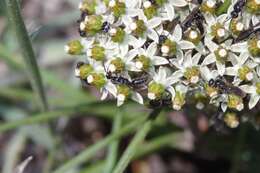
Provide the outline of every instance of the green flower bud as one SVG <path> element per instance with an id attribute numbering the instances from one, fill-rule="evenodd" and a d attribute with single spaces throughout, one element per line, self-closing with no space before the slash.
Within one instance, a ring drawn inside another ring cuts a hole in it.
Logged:
<path id="1" fill-rule="evenodd" d="M 161 48 L 161 53 L 162 51 L 163 55 L 167 55 L 171 57 L 172 56 L 176 54 L 177 50 L 177 43 L 173 41 L 169 40 L 171 39 L 166 39 Z"/>
<path id="2" fill-rule="evenodd" d="M 105 48 L 98 45 L 95 45 L 91 50 L 91 58 L 97 61 L 101 61 L 104 60 L 105 56 Z"/>
<path id="3" fill-rule="evenodd" d="M 227 113 L 226 113 L 224 117 L 224 121 L 228 127 L 233 128 L 234 128 L 238 127 L 239 123 L 239 120 L 236 114 L 234 113 L 229 112 Z"/>
<path id="4" fill-rule="evenodd" d="M 90 75 L 94 70 L 92 66 L 88 64 L 86 64 L 82 65 L 79 69 L 79 75 L 80 79 L 85 79 L 89 76 L 87 75 Z"/>
<path id="5" fill-rule="evenodd" d="M 109 67 L 109 71 L 117 73 L 122 73 L 120 72 L 124 71 L 125 67 L 125 65 L 121 58 L 115 58 L 117 59 L 113 59 L 110 63 Z"/>
<path id="6" fill-rule="evenodd" d="M 246 8 L 249 13 L 256 14 L 260 14 L 260 5 L 259 0 L 247 0 L 246 3 Z"/>
<path id="7" fill-rule="evenodd" d="M 211 26 L 211 35 L 215 38 L 219 40 L 220 39 L 224 38 L 226 36 L 226 32 L 225 28 L 222 24 L 218 23 L 215 23 L 217 24 Z"/>
<path id="8" fill-rule="evenodd" d="M 216 10 L 216 3 L 213 1 L 205 1 L 207 2 L 203 2 L 201 5 L 201 8 L 200 8 L 202 12 L 207 13 L 214 14 Z"/>
<path id="9" fill-rule="evenodd" d="M 185 103 L 185 93 L 180 93 L 182 92 L 177 91 L 175 95 L 175 96 L 172 101 L 173 103 L 173 109 L 178 110 L 180 110 L 183 106 Z"/>
<path id="10" fill-rule="evenodd" d="M 251 39 L 248 41 L 248 49 L 252 56 L 255 57 L 259 57 L 260 55 L 260 40 L 259 40 L 255 37 Z"/>
<path id="11" fill-rule="evenodd" d="M 85 18 L 85 21 L 81 22 L 80 27 L 81 30 L 86 32 L 89 36 L 93 36 L 102 30 L 103 21 L 102 20 L 102 16 L 96 15 L 90 15 Z"/>
<path id="12" fill-rule="evenodd" d="M 165 90 L 165 87 L 161 84 L 154 82 L 153 82 L 149 84 L 148 89 L 148 98 L 152 100 L 161 98 Z"/>
<path id="13" fill-rule="evenodd" d="M 253 77 L 252 68 L 251 70 L 248 66 L 244 66 L 242 67 L 238 70 L 238 74 L 240 79 L 243 80 L 249 81 L 253 79 Z"/>
<path id="14" fill-rule="evenodd" d="M 227 62 L 228 54 L 228 50 L 227 50 L 224 48 L 221 47 L 217 49 L 214 53 L 216 57 L 216 59 L 217 61 L 223 64 L 225 64 L 226 60 Z"/>
<path id="15" fill-rule="evenodd" d="M 128 97 L 130 95 L 130 91 L 131 91 L 129 87 L 126 85 L 117 85 L 117 95 L 121 94 L 122 95 L 126 97 Z"/>
<path id="16" fill-rule="evenodd" d="M 212 87 L 211 87 L 207 84 L 206 83 L 205 88 L 206 94 L 211 97 L 213 97 L 217 95 L 218 94 L 218 90 L 216 88 Z"/>
<path id="17" fill-rule="evenodd" d="M 260 82 L 257 82 L 256 85 L 256 93 L 260 95 Z"/>
<path id="18" fill-rule="evenodd" d="M 136 29 L 133 30 L 133 34 L 139 37 L 142 37 L 144 34 L 146 30 L 146 28 L 145 24 L 143 20 L 138 20 L 134 23 L 136 24 Z"/>
<path id="19" fill-rule="evenodd" d="M 165 0 L 155 0 L 156 4 L 160 6 L 161 6 L 167 1 Z"/>
<path id="20" fill-rule="evenodd" d="M 197 30 L 191 29 L 189 30 L 187 30 L 189 31 L 185 33 L 185 35 L 188 41 L 192 42 L 194 45 L 198 45 L 201 40 L 201 35 Z"/>
<path id="21" fill-rule="evenodd" d="M 83 0 L 79 5 L 79 9 L 83 12 L 85 12 L 89 15 L 93 15 L 95 13 L 95 9 L 97 4 L 96 5 L 96 0 Z"/>
<path id="22" fill-rule="evenodd" d="M 231 94 L 229 95 L 228 96 L 228 102 L 227 104 L 229 108 L 234 109 L 238 109 L 236 110 L 241 111 L 244 107 L 242 98 L 236 95 L 232 94 Z"/>
<path id="23" fill-rule="evenodd" d="M 137 57 L 135 61 L 135 65 L 137 69 L 142 70 L 144 71 L 149 69 L 150 65 L 150 63 L 151 63 L 149 58 L 143 55 L 141 55 Z"/>
<path id="24" fill-rule="evenodd" d="M 117 1 L 114 1 L 109 3 L 109 7 L 110 7 L 112 11 L 114 16 L 118 18 L 119 17 L 123 15 L 123 13 L 124 15 L 126 11 L 126 7 L 125 3 Z"/>
<path id="25" fill-rule="evenodd" d="M 106 83 L 106 78 L 104 74 L 100 73 L 93 73 L 89 75 L 88 74 L 87 81 L 88 83 L 94 86 L 99 89 L 103 87 L 104 87 L 104 86 Z"/>
<path id="26" fill-rule="evenodd" d="M 112 41 L 115 42 L 120 43 L 124 41 L 125 33 L 125 31 L 123 29 L 119 28 L 115 29 L 111 29 L 110 33 L 112 34 Z"/>
<path id="27" fill-rule="evenodd" d="M 184 74 L 184 76 L 189 82 L 194 84 L 198 82 L 199 80 L 200 72 L 198 68 L 196 67 L 192 67 L 190 68 L 186 68 L 186 70 Z"/>
<path id="28" fill-rule="evenodd" d="M 233 19 L 232 19 L 230 23 L 230 29 L 233 34 L 237 36 L 244 30 L 244 24 L 243 23 L 238 21 L 239 20 Z"/>
<path id="29" fill-rule="evenodd" d="M 78 40 L 72 40 L 74 41 L 70 41 L 67 45 L 66 44 L 64 48 L 66 53 L 73 55 L 78 55 L 82 54 L 83 48 L 84 48 L 80 41 Z"/>
<path id="30" fill-rule="evenodd" d="M 151 7 L 145 8 L 144 9 L 144 13 L 147 18 L 148 19 L 152 19 L 155 15 L 156 17 L 157 12 L 157 8 L 153 5 L 149 6 Z"/>

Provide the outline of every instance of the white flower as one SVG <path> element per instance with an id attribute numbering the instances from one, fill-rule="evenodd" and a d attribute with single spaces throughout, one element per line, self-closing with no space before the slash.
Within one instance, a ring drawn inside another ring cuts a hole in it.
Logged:
<path id="1" fill-rule="evenodd" d="M 257 84 L 253 85 L 243 85 L 239 87 L 245 92 L 249 94 L 250 94 L 250 100 L 248 105 L 249 107 L 249 109 L 251 109 L 256 106 L 256 105 L 259 101 L 260 99 L 260 95 L 257 91 L 257 89 L 259 90 L 259 87 L 258 89 L 256 85 Z M 259 86 L 259 83 L 258 84 Z"/>
<path id="2" fill-rule="evenodd" d="M 142 55 L 149 59 L 150 64 L 150 68 L 153 68 L 155 66 L 168 64 L 169 62 L 166 58 L 162 57 L 156 55 L 157 51 L 157 46 L 156 42 L 152 42 L 148 47 L 147 49 L 141 48 L 139 48 L 137 53 L 136 56 L 140 56 Z M 137 61 L 132 63 L 135 63 L 135 68 L 131 69 L 134 71 L 142 71 L 143 67 L 143 62 L 139 61 Z"/>
<path id="3" fill-rule="evenodd" d="M 167 31 L 162 31 L 162 35 L 166 35 L 168 39 L 177 44 L 177 52 L 181 50 L 185 50 L 194 49 L 195 47 L 195 46 L 192 42 L 184 40 L 182 40 L 182 29 L 180 25 L 178 24 L 175 28 L 173 32 L 173 34 L 171 34 Z M 161 50 L 164 56 L 168 56 L 167 55 L 169 51 L 167 48 L 167 46 L 163 46 L 162 45 Z"/>

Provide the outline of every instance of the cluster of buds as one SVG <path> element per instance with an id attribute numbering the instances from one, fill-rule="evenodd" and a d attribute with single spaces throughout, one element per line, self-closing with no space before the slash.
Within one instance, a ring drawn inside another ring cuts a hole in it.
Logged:
<path id="1" fill-rule="evenodd" d="M 221 14 L 223 0 L 200 0 L 196 1 L 184 0 L 84 0 L 78 5 L 82 15 L 78 21 L 79 33 L 82 39 L 70 41 L 65 47 L 65 51 L 69 54 L 78 56 L 83 58 L 76 64 L 75 75 L 86 85 L 94 86 L 99 89 L 102 94 L 102 99 L 106 99 L 110 95 L 116 98 L 118 106 L 122 105 L 128 98 L 142 104 L 148 103 L 152 108 L 166 106 L 179 110 L 191 99 L 197 100 L 196 107 L 202 109 L 208 105 L 214 105 L 221 108 L 223 112 L 227 110 L 241 111 L 259 106 L 260 92 L 260 0 L 235 0 L 225 12 Z M 225 120 L 234 128 L 237 124 L 229 121 L 238 119 L 229 113 Z"/>

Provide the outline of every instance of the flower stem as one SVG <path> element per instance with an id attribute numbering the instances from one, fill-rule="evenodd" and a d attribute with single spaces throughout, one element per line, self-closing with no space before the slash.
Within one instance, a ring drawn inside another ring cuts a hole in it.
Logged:
<path id="1" fill-rule="evenodd" d="M 226 13 L 231 4 L 231 0 L 225 0 L 223 4 L 217 9 L 216 14 L 218 16 L 224 13 Z"/>
<path id="2" fill-rule="evenodd" d="M 32 87 L 36 94 L 37 98 L 38 101 L 39 99 L 39 104 L 42 111 L 47 111 L 48 107 L 47 101 L 42 81 L 39 69 L 36 60 L 35 56 L 30 39 L 29 38 L 28 33 L 26 29 L 21 15 L 19 6 L 17 0 L 6 0 L 6 3 L 9 20 L 11 23 L 14 30 L 15 31 L 17 40 L 22 52 L 23 57 L 25 62 L 28 74 Z"/>
<path id="3" fill-rule="evenodd" d="M 147 119 L 147 116 L 144 116 L 140 118 L 129 124 L 116 133 L 110 135 L 105 138 L 97 143 L 89 147 L 76 156 L 54 171 L 53 173 L 63 173 L 68 171 L 76 167 L 82 163 L 87 161 L 93 156 L 97 153 L 96 152 L 103 148 L 110 143 L 115 140 L 119 138 L 132 132 L 133 131 L 141 124 Z"/>

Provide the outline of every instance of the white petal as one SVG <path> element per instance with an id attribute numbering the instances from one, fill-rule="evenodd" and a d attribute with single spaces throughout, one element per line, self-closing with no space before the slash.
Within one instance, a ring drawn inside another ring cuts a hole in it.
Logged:
<path id="1" fill-rule="evenodd" d="M 108 95 L 108 91 L 105 89 L 102 91 L 101 100 L 105 100 L 106 99 Z"/>
<path id="2" fill-rule="evenodd" d="M 257 103 L 260 99 L 260 95 L 255 95 L 251 96 L 249 103 L 249 109 L 252 109 Z"/>
<path id="3" fill-rule="evenodd" d="M 187 2 L 186 0 L 170 0 L 170 3 L 174 6 L 179 7 L 183 7 L 189 4 Z"/>
<path id="4" fill-rule="evenodd" d="M 208 81 L 213 78 L 213 76 L 210 71 L 208 67 L 204 66 L 205 67 L 201 67 L 200 70 L 203 80 L 204 79 Z"/>
<path id="5" fill-rule="evenodd" d="M 254 86 L 246 85 L 242 85 L 238 87 L 243 90 L 245 92 L 249 94 L 255 94 L 256 90 L 256 87 Z"/>
<path id="6" fill-rule="evenodd" d="M 224 75 L 225 71 L 225 65 L 221 63 L 218 63 L 217 61 L 216 65 L 217 65 L 218 72 L 222 77 Z"/>
<path id="7" fill-rule="evenodd" d="M 191 42 L 183 40 L 184 41 L 179 41 L 178 43 L 181 49 L 186 50 L 187 49 L 191 49 L 195 48 L 195 45 Z"/>
<path id="8" fill-rule="evenodd" d="M 151 29 L 148 29 L 147 34 L 147 35 L 149 38 L 157 43 L 159 42 L 158 39 L 159 41 L 159 37 L 155 30 Z"/>
<path id="9" fill-rule="evenodd" d="M 240 65 L 243 65 L 249 57 L 249 54 L 245 52 L 242 52 L 238 58 L 238 61 Z"/>
<path id="10" fill-rule="evenodd" d="M 153 56 L 152 60 L 153 64 L 157 66 L 158 65 L 164 65 L 169 63 L 169 62 L 166 58 L 158 56 Z"/>
<path id="11" fill-rule="evenodd" d="M 117 91 L 116 86 L 110 82 L 108 82 L 105 87 L 114 97 L 116 97 Z"/>
<path id="12" fill-rule="evenodd" d="M 231 50 L 234 52 L 238 52 L 238 53 L 242 52 L 246 52 L 247 50 L 247 46 L 248 48 L 247 42 L 241 42 L 243 43 L 239 43 L 231 45 Z"/>
<path id="13" fill-rule="evenodd" d="M 117 99 L 117 105 L 118 107 L 124 104 L 124 100 Z"/>
<path id="14" fill-rule="evenodd" d="M 133 49 L 129 51 L 125 57 L 127 63 L 133 60 L 138 54 L 138 50 L 137 49 Z"/>
<path id="15" fill-rule="evenodd" d="M 157 50 L 157 46 L 156 42 L 152 42 L 154 43 L 151 43 L 147 49 L 147 56 L 151 58 L 153 55 L 154 57 L 154 53 L 155 54 Z"/>
<path id="16" fill-rule="evenodd" d="M 175 41 L 179 42 L 182 38 L 182 30 L 180 25 L 178 24 L 175 28 L 173 34 L 174 39 L 175 37 Z"/>
<path id="17" fill-rule="evenodd" d="M 212 63 L 216 62 L 216 58 L 214 54 L 212 54 L 214 53 L 210 54 L 206 57 L 205 58 L 202 63 L 202 65 L 208 65 Z"/>
<path id="18" fill-rule="evenodd" d="M 167 87 L 167 90 L 171 93 L 172 97 L 173 98 L 174 98 L 176 93 L 174 88 L 172 86 L 168 86 L 170 87 Z"/>
<path id="19" fill-rule="evenodd" d="M 168 18 L 171 22 L 172 21 L 175 15 L 175 12 L 173 6 L 169 4 L 166 4 L 165 8 L 168 16 Z"/>
<path id="20" fill-rule="evenodd" d="M 202 54 L 198 53 L 194 55 L 192 59 L 192 63 L 195 65 L 197 65 L 199 63 L 201 56 L 201 55 Z"/>
<path id="21" fill-rule="evenodd" d="M 237 76 L 237 68 L 235 67 L 227 67 L 225 73 L 226 75 L 233 76 Z"/>
<path id="22" fill-rule="evenodd" d="M 143 97 L 141 96 L 142 95 L 136 92 L 133 92 L 131 97 L 132 99 L 133 100 L 139 103 L 139 104 L 143 104 L 144 102 L 143 101 Z"/>
<path id="23" fill-rule="evenodd" d="M 147 22 L 148 27 L 150 28 L 154 28 L 160 25 L 162 21 L 161 20 L 159 17 L 155 17 L 153 18 Z"/>
<path id="24" fill-rule="evenodd" d="M 210 52 L 213 52 L 218 49 L 219 46 L 215 43 L 208 37 L 206 35 L 205 40 L 206 41 L 204 41 L 206 46 L 209 48 Z"/>

